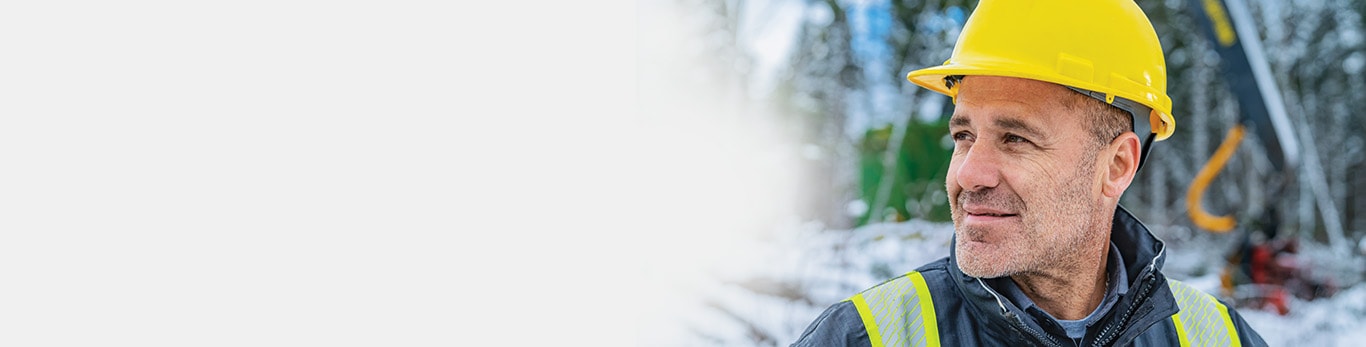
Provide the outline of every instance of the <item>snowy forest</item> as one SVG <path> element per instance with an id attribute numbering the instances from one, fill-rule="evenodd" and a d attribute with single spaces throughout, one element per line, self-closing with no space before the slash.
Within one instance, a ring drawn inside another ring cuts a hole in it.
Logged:
<path id="1" fill-rule="evenodd" d="M 662 0 L 638 3 L 638 101 L 651 124 L 687 132 L 663 140 L 687 138 L 710 150 L 679 149 L 700 156 L 681 159 L 677 167 L 715 184 L 714 197 L 703 197 L 698 217 L 715 219 L 708 232 L 658 242 L 688 240 L 707 245 L 705 255 L 666 252 L 647 258 L 641 269 L 655 290 L 672 294 L 642 312 L 638 341 L 643 345 L 726 345 L 787 346 L 824 308 L 865 288 L 947 254 L 954 227 L 949 223 L 943 177 L 952 143 L 946 139 L 950 100 L 904 80 L 908 71 L 944 63 L 976 0 L 830 0 L 824 1 Z M 1139 1 L 1163 44 L 1177 127 L 1172 138 L 1154 145 L 1151 156 L 1121 202 L 1172 247 L 1165 272 L 1236 305 L 1269 344 L 1347 345 L 1366 337 L 1366 238 L 1366 154 L 1366 118 L 1356 113 L 1366 107 L 1366 2 L 1345 0 L 1309 1 L 1246 0 L 1269 70 L 1292 126 L 1298 164 L 1284 173 L 1273 169 L 1263 138 L 1249 133 L 1206 190 L 1200 205 L 1212 214 L 1231 216 L 1238 224 L 1229 232 L 1208 231 L 1192 223 L 1187 198 L 1192 182 L 1239 119 L 1240 105 L 1221 74 L 1221 60 L 1185 0 Z M 1277 284 L 1292 292 L 1285 305 L 1268 305 L 1263 285 L 1247 284 L 1229 262 L 1234 251 L 1249 244 L 1267 244 L 1290 245 L 1284 261 L 1295 263 L 1289 280 Z"/>

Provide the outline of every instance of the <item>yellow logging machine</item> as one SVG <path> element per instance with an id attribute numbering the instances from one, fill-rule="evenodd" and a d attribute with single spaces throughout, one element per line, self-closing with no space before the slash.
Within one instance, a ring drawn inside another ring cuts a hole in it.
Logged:
<path id="1" fill-rule="evenodd" d="M 1214 215 L 1206 211 L 1201 204 L 1206 189 L 1231 157 L 1248 130 L 1254 131 L 1260 139 L 1269 160 L 1276 170 L 1286 178 L 1294 177 L 1300 151 L 1283 102 L 1273 79 L 1249 11 L 1243 0 L 1188 0 L 1190 8 L 1222 60 L 1221 73 L 1238 102 L 1240 110 L 1240 122 L 1228 130 L 1226 137 L 1209 160 L 1198 172 L 1187 192 L 1186 205 L 1189 216 L 1195 225 L 1205 230 L 1222 233 L 1233 230 L 1237 224 L 1234 217 L 1227 215 Z M 1274 189 L 1281 190 L 1285 184 L 1276 184 Z"/>

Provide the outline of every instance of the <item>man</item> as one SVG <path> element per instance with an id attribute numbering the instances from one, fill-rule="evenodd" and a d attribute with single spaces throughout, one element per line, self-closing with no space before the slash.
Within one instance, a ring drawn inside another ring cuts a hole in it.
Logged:
<path id="1" fill-rule="evenodd" d="M 949 130 L 955 145 L 945 182 L 956 233 L 950 256 L 869 289 L 827 309 L 806 330 L 793 346 L 965 346 L 982 345 L 1099 346 L 1122 345 L 1155 346 L 1260 346 L 1266 344 L 1231 307 L 1212 296 L 1165 277 L 1161 272 L 1166 245 L 1117 203 L 1143 163 L 1151 143 L 1169 137 L 1174 129 L 1170 98 L 1166 94 L 1165 63 L 1155 31 L 1141 10 L 1131 0 L 982 0 L 965 25 L 951 58 L 944 65 L 910 72 L 909 81 L 952 97 L 956 103 Z"/>

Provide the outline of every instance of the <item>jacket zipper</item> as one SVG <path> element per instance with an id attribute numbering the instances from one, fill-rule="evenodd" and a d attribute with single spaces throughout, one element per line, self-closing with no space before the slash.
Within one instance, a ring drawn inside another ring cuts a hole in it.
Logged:
<path id="1" fill-rule="evenodd" d="M 1038 341 L 1049 347 L 1062 347 L 1062 345 L 1048 336 L 1042 334 L 1037 331 L 1032 329 L 1025 325 L 1021 319 L 1009 311 L 1004 305 L 1000 296 L 979 278 L 977 279 L 980 285 L 995 298 L 1002 311 L 1003 316 L 1009 320 L 1012 324 L 1011 326 L 1016 329 L 1033 337 Z"/>
<path id="2" fill-rule="evenodd" d="M 1157 278 L 1155 274 L 1150 271 L 1144 280 L 1143 286 L 1139 288 L 1139 292 L 1134 301 L 1130 302 L 1123 314 L 1119 316 L 1117 322 L 1106 326 L 1097 337 L 1092 346 L 1104 346 L 1111 342 L 1118 334 L 1122 330 L 1118 328 L 1127 325 L 1128 321 L 1139 306 L 1146 302 Z"/>
<path id="3" fill-rule="evenodd" d="M 1157 254 L 1150 263 L 1144 274 L 1143 283 L 1139 290 L 1138 296 L 1130 303 L 1121 316 L 1119 316 L 1116 324 L 1108 324 L 1101 332 L 1094 341 L 1092 346 L 1098 347 L 1107 345 L 1115 339 L 1121 330 L 1119 327 L 1125 326 L 1139 306 L 1148 300 L 1157 278 L 1156 260 L 1161 257 L 1165 250 L 1165 243 L 1163 243 Z"/>
<path id="4" fill-rule="evenodd" d="M 1026 325 L 1017 317 L 1012 313 L 1007 313 L 1005 317 L 1012 321 L 1017 329 L 1027 333 L 1032 336 L 1038 341 L 1042 342 L 1045 346 L 1054 347 L 1062 347 L 1062 345 L 1058 343 L 1050 337 L 1030 328 Z"/>

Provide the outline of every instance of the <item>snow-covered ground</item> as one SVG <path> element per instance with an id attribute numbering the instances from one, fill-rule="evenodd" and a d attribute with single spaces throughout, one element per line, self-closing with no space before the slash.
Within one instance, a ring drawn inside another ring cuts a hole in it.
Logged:
<path id="1" fill-rule="evenodd" d="M 650 278 L 651 290 L 666 294 L 651 307 L 644 308 L 638 342 L 642 345 L 661 346 L 686 345 L 789 345 L 825 307 L 863 289 L 948 254 L 952 235 L 952 224 L 912 221 L 900 223 L 870 225 L 852 230 L 826 230 L 817 225 L 793 226 L 771 234 L 757 235 L 721 254 L 711 254 L 713 260 L 694 276 L 658 275 Z M 1290 314 L 1283 316 L 1249 307 L 1238 310 L 1271 346 L 1291 345 L 1338 346 L 1360 345 L 1366 338 L 1366 285 L 1360 284 L 1362 257 L 1335 258 L 1324 248 L 1306 244 L 1300 253 L 1315 261 L 1335 261 L 1334 271 L 1356 271 L 1337 275 L 1347 286 L 1331 298 L 1312 301 L 1292 301 Z M 1231 239 L 1178 230 L 1159 229 L 1154 232 L 1169 241 L 1170 251 L 1165 273 L 1170 276 L 1217 295 L 1219 258 Z"/>

